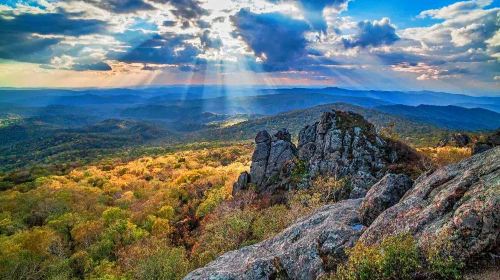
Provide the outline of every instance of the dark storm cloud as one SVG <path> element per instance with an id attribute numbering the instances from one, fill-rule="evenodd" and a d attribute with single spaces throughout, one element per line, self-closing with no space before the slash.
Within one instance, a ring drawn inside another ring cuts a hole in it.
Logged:
<path id="1" fill-rule="evenodd" d="M 242 8 L 236 15 L 231 18 L 237 29 L 236 34 L 240 36 L 255 53 L 259 57 L 263 56 L 267 57 L 264 64 L 265 70 L 272 71 L 286 70 L 290 68 L 291 64 L 295 64 L 299 60 L 307 56 L 307 41 L 304 37 L 304 33 L 310 30 L 309 26 L 306 22 L 294 19 L 279 13 L 256 14 Z"/>
<path id="2" fill-rule="evenodd" d="M 323 12 L 326 7 L 339 7 L 350 0 L 272 0 L 269 2 L 297 2 L 302 10 L 304 14 L 305 19 L 309 22 L 314 30 L 319 31 L 326 32 L 327 28 L 327 24 L 323 16 Z"/>
<path id="3" fill-rule="evenodd" d="M 77 36 L 104 32 L 106 28 L 106 23 L 96 20 L 74 19 L 69 18 L 67 14 L 57 14 L 53 13 L 45 14 L 23 14 L 15 15 L 8 12 L 0 13 L 0 58 L 39 63 L 47 63 L 53 55 L 51 47 L 59 43 L 62 39 L 58 37 L 42 37 L 39 35 L 54 35 Z M 4 17 L 13 17 L 11 20 Z"/>
<path id="4" fill-rule="evenodd" d="M 369 21 L 362 21 L 358 23 L 358 33 L 351 38 L 343 39 L 343 43 L 346 48 L 361 47 L 388 45 L 392 44 L 400 39 L 396 32 L 395 26 L 391 24 L 389 19 L 385 18 L 383 20 L 371 22 Z"/>
<path id="5" fill-rule="evenodd" d="M 185 40 L 194 38 L 193 37 L 185 35 L 170 34 L 160 35 L 156 34 L 151 37 L 146 39 L 141 43 L 125 54 L 114 54 L 115 58 L 121 61 L 131 63 L 135 62 L 140 63 L 172 64 L 193 62 L 201 50 L 189 43 L 185 42 Z"/>

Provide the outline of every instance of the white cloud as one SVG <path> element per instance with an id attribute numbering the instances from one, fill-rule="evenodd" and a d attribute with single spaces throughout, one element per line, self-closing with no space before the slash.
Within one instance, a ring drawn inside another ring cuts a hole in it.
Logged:
<path id="1" fill-rule="evenodd" d="M 419 63 L 415 65 L 412 65 L 408 63 L 402 63 L 400 64 L 394 65 L 391 67 L 393 71 L 401 72 L 405 72 L 415 74 L 417 80 L 438 80 L 446 78 L 457 77 L 459 74 L 451 74 L 448 70 L 439 68 L 440 67 L 428 65 L 424 63 Z"/>
<path id="2" fill-rule="evenodd" d="M 484 8 L 492 3 L 492 0 L 474 0 L 470 1 L 466 1 L 458 2 L 442 8 L 423 11 L 418 16 L 422 18 L 429 17 L 437 19 L 452 19 L 460 16 L 467 15 L 471 11 Z"/>
<path id="3" fill-rule="evenodd" d="M 67 55 L 63 55 L 61 56 L 53 57 L 50 62 L 52 67 L 53 67 L 56 69 L 71 69 L 75 63 L 74 61 L 75 61 L 73 57 Z"/>

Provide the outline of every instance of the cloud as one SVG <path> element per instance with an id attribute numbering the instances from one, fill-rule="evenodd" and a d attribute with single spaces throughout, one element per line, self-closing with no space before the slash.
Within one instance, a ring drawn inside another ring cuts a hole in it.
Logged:
<path id="1" fill-rule="evenodd" d="M 86 71 L 108 71 L 113 69 L 106 63 L 104 62 L 89 63 L 81 62 L 77 62 L 78 58 L 67 55 L 62 55 L 60 56 L 55 56 L 50 60 L 50 64 L 42 65 L 42 68 L 49 69 L 61 69 L 65 70 Z"/>
<path id="2" fill-rule="evenodd" d="M 200 1 L 196 0 L 79 0 L 107 11 L 118 14 L 129 14 L 136 13 L 140 11 L 151 11 L 162 7 L 163 6 L 156 7 L 155 4 L 168 4 L 173 7 L 170 12 L 183 22 L 184 26 L 195 25 L 199 23 L 204 24 L 198 20 L 203 16 L 208 15 L 208 11 L 202 7 Z"/>
<path id="3" fill-rule="evenodd" d="M 499 11 L 493 12 L 495 11 L 486 14 L 475 22 L 470 24 L 465 25 L 461 27 L 458 27 L 450 31 L 451 41 L 455 46 L 460 47 L 468 46 L 471 47 L 484 47 L 488 39 L 493 37 L 500 27 L 500 24 L 498 20 L 499 16 Z"/>
<path id="4" fill-rule="evenodd" d="M 384 18 L 379 21 L 376 20 L 372 22 L 368 21 L 362 21 L 358 23 L 358 33 L 355 35 L 348 38 L 342 39 L 343 43 L 346 48 L 361 47 L 388 45 L 392 44 L 400 39 L 396 32 L 396 27 L 389 22 L 391 21 L 387 18 Z"/>
<path id="5" fill-rule="evenodd" d="M 115 53 L 114 55 L 116 59 L 123 62 L 134 63 L 134 62 L 141 63 L 166 64 L 188 63 L 197 60 L 196 56 L 202 51 L 191 43 L 185 41 L 194 37 L 185 35 L 177 35 L 172 33 L 160 34 L 155 34 L 150 38 L 146 39 L 141 43 L 125 54 L 119 53 Z"/>
<path id="6" fill-rule="evenodd" d="M 113 69 L 106 63 L 104 62 L 97 62 L 99 63 L 89 64 L 77 64 L 73 65 L 72 69 L 78 71 L 108 71 Z"/>
<path id="7" fill-rule="evenodd" d="M 212 33 L 208 30 L 205 30 L 200 37 L 201 44 L 204 49 L 220 49 L 223 43 L 220 37 L 213 38 L 209 35 Z"/>
<path id="8" fill-rule="evenodd" d="M 107 25 L 105 22 L 91 19 L 74 19 L 70 17 L 77 15 L 58 13 L 49 13 L 29 14 L 25 13 L 17 15 L 9 12 L 0 12 L 0 24 L 2 28 L 0 32 L 3 34 L 10 33 L 35 33 L 45 35 L 67 35 L 76 36 L 97 33 L 104 31 Z"/>
<path id="9" fill-rule="evenodd" d="M 495 35 L 496 31 L 500 29 L 500 23 L 498 19 L 500 15 L 500 8 L 485 9 L 492 1 L 466 1 L 456 3 L 439 9 L 423 11 L 420 17 L 430 17 L 444 20 L 429 27 L 410 28 L 402 32 L 402 36 L 416 40 L 427 46 L 441 46 L 454 50 L 452 47 L 465 48 L 484 48 L 488 40 Z"/>
<path id="10" fill-rule="evenodd" d="M 406 63 L 402 63 L 395 65 L 391 67 L 393 71 L 402 72 L 412 73 L 417 75 L 416 79 L 421 81 L 428 80 L 440 80 L 444 79 L 455 78 L 463 75 L 468 73 L 468 71 L 462 68 L 444 69 L 440 67 L 426 64 L 427 63 L 419 63 L 414 64 Z"/>
<path id="11" fill-rule="evenodd" d="M 172 27 L 176 25 L 177 23 L 176 21 L 168 20 L 167 20 L 163 22 L 163 26 L 168 27 Z"/>
<path id="12" fill-rule="evenodd" d="M 137 11 L 146 10 L 153 10 L 154 7 L 142 0 L 81 0 L 84 2 L 88 3 L 105 10 L 115 13 L 132 13 Z"/>
<path id="13" fill-rule="evenodd" d="M 242 9 L 236 15 L 231 18 L 237 29 L 235 34 L 241 37 L 260 59 L 264 61 L 265 70 L 273 71 L 289 69 L 291 64 L 293 64 L 307 55 L 307 41 L 304 36 L 304 33 L 310 30 L 309 25 L 303 21 L 294 19 L 279 13 L 271 13 L 259 14 L 253 13 L 246 9 Z"/>
<path id="14" fill-rule="evenodd" d="M 306 19 L 312 26 L 314 30 L 326 32 L 327 26 L 325 19 L 323 16 L 323 12 L 326 7 L 332 7 L 341 8 L 343 4 L 347 4 L 348 0 L 299 0 L 300 5 L 304 11 L 304 15 Z"/>
<path id="15" fill-rule="evenodd" d="M 25 13 L 17 15 L 10 12 L 0 12 L 0 43 L 0 58 L 29 62 L 42 63 L 48 62 L 53 55 L 53 51 L 52 47 L 63 41 L 65 36 L 79 36 L 103 32 L 105 32 L 107 25 L 106 23 L 98 20 L 86 19 L 74 19 L 70 18 L 71 15 L 52 13 L 26 14 Z"/>
<path id="16" fill-rule="evenodd" d="M 199 19 L 201 16 L 208 15 L 208 11 L 201 7 L 199 0 L 165 0 L 164 2 L 171 4 L 175 9 L 172 13 L 179 18 L 190 20 Z M 163 1 L 161 0 L 155 0 L 158 1 Z"/>
<path id="17" fill-rule="evenodd" d="M 324 9 L 328 7 L 332 7 L 338 10 L 344 10 L 349 0 L 271 0 L 270 2 L 278 3 L 283 2 L 287 2 L 296 3 L 303 12 L 304 17 L 308 22 L 311 26 L 313 30 L 317 31 L 326 32 L 327 28 L 327 24 L 323 14 Z"/>
<path id="18" fill-rule="evenodd" d="M 437 19 L 452 19 L 460 16 L 467 15 L 471 11 L 484 8 L 492 3 L 492 0 L 476 0 L 472 1 L 466 1 L 458 2 L 442 8 L 422 11 L 419 15 L 420 19 L 421 18 L 429 17 Z"/>

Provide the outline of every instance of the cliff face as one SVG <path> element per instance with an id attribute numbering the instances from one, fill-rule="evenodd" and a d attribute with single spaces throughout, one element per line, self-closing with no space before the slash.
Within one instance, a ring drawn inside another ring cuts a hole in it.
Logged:
<path id="1" fill-rule="evenodd" d="M 278 131 L 273 137 L 266 131 L 259 132 L 255 138 L 256 146 L 252 159 L 250 173 L 244 173 L 233 188 L 235 192 L 247 188 L 248 184 L 254 185 L 259 193 L 273 193 L 279 190 L 286 190 L 303 187 L 307 187 L 308 180 L 320 176 L 329 176 L 339 178 L 349 177 L 351 188 L 349 198 L 359 198 L 365 195 L 369 187 L 382 177 L 395 165 L 411 160 L 418 160 L 418 156 L 407 147 L 398 146 L 378 135 L 373 125 L 368 122 L 360 115 L 351 112 L 334 111 L 323 114 L 320 120 L 314 124 L 305 126 L 300 132 L 298 138 L 298 148 L 291 141 L 291 135 L 285 130 Z M 300 169 L 309 177 L 301 182 L 293 182 L 290 177 Z"/>
<path id="2" fill-rule="evenodd" d="M 243 189 L 250 184 L 255 184 L 259 192 L 274 191 L 284 186 L 291 186 L 290 175 L 300 162 L 305 162 L 310 176 L 351 176 L 364 173 L 368 178 L 355 195 L 362 198 L 344 200 L 324 207 L 294 224 L 273 238 L 223 255 L 203 268 L 193 271 L 184 279 L 314 279 L 332 270 L 346 258 L 345 251 L 358 242 L 369 244 L 379 243 L 386 237 L 401 233 L 412 233 L 420 247 L 434 246 L 436 242 L 453 245 L 448 247 L 449 253 L 461 260 L 467 262 L 491 253 L 499 254 L 500 212 L 500 147 L 496 147 L 458 163 L 421 175 L 414 183 L 409 177 L 401 174 L 388 174 L 391 165 L 409 157 L 385 141 L 363 119 L 351 114 L 332 112 L 324 115 L 319 122 L 305 128 L 300 132 L 298 149 L 293 145 L 286 131 L 281 131 L 272 137 L 266 132 L 260 132 L 256 139 L 257 145 L 250 173 L 243 173 L 235 185 Z M 368 184 L 379 179 L 373 186 Z"/>

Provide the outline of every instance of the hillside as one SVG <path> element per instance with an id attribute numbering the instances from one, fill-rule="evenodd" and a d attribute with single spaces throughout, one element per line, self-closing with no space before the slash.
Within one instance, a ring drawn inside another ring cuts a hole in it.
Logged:
<path id="1" fill-rule="evenodd" d="M 414 121 L 432 124 L 436 126 L 451 129 L 476 130 L 494 130 L 500 128 L 500 114 L 489 110 L 478 108 L 473 108 L 469 109 L 456 106 L 439 106 L 423 105 L 415 106 L 393 105 L 375 107 L 378 110 L 390 114 L 404 117 Z"/>
<path id="2" fill-rule="evenodd" d="M 311 123 L 318 119 L 323 112 L 334 110 L 351 111 L 360 114 L 375 125 L 379 129 L 393 127 L 393 132 L 397 134 L 403 140 L 414 145 L 435 145 L 440 138 L 449 131 L 431 125 L 420 122 L 413 121 L 400 117 L 388 114 L 372 109 L 368 109 L 348 104 L 338 103 L 336 104 L 322 105 L 307 109 L 288 112 L 279 114 L 275 116 L 265 117 L 240 123 L 229 127 L 208 130 L 194 133 L 189 137 L 207 140 L 241 140 L 252 139 L 257 132 L 266 129 L 272 131 L 287 127 L 292 135 L 296 135 L 305 123 Z"/>
<path id="3" fill-rule="evenodd" d="M 26 168 L 36 164 L 54 164 L 84 162 L 105 156 L 123 149 L 142 145 L 154 139 L 161 138 L 169 142 L 174 142 L 177 136 L 169 131 L 150 123 L 119 120 L 107 120 L 77 128 L 65 128 L 40 121 L 36 118 L 31 118 L 23 121 L 19 121 L 12 125 L 0 127 L 0 171 L 11 170 L 15 168 Z M 62 120 L 68 121 L 72 118 L 63 118 Z"/>

